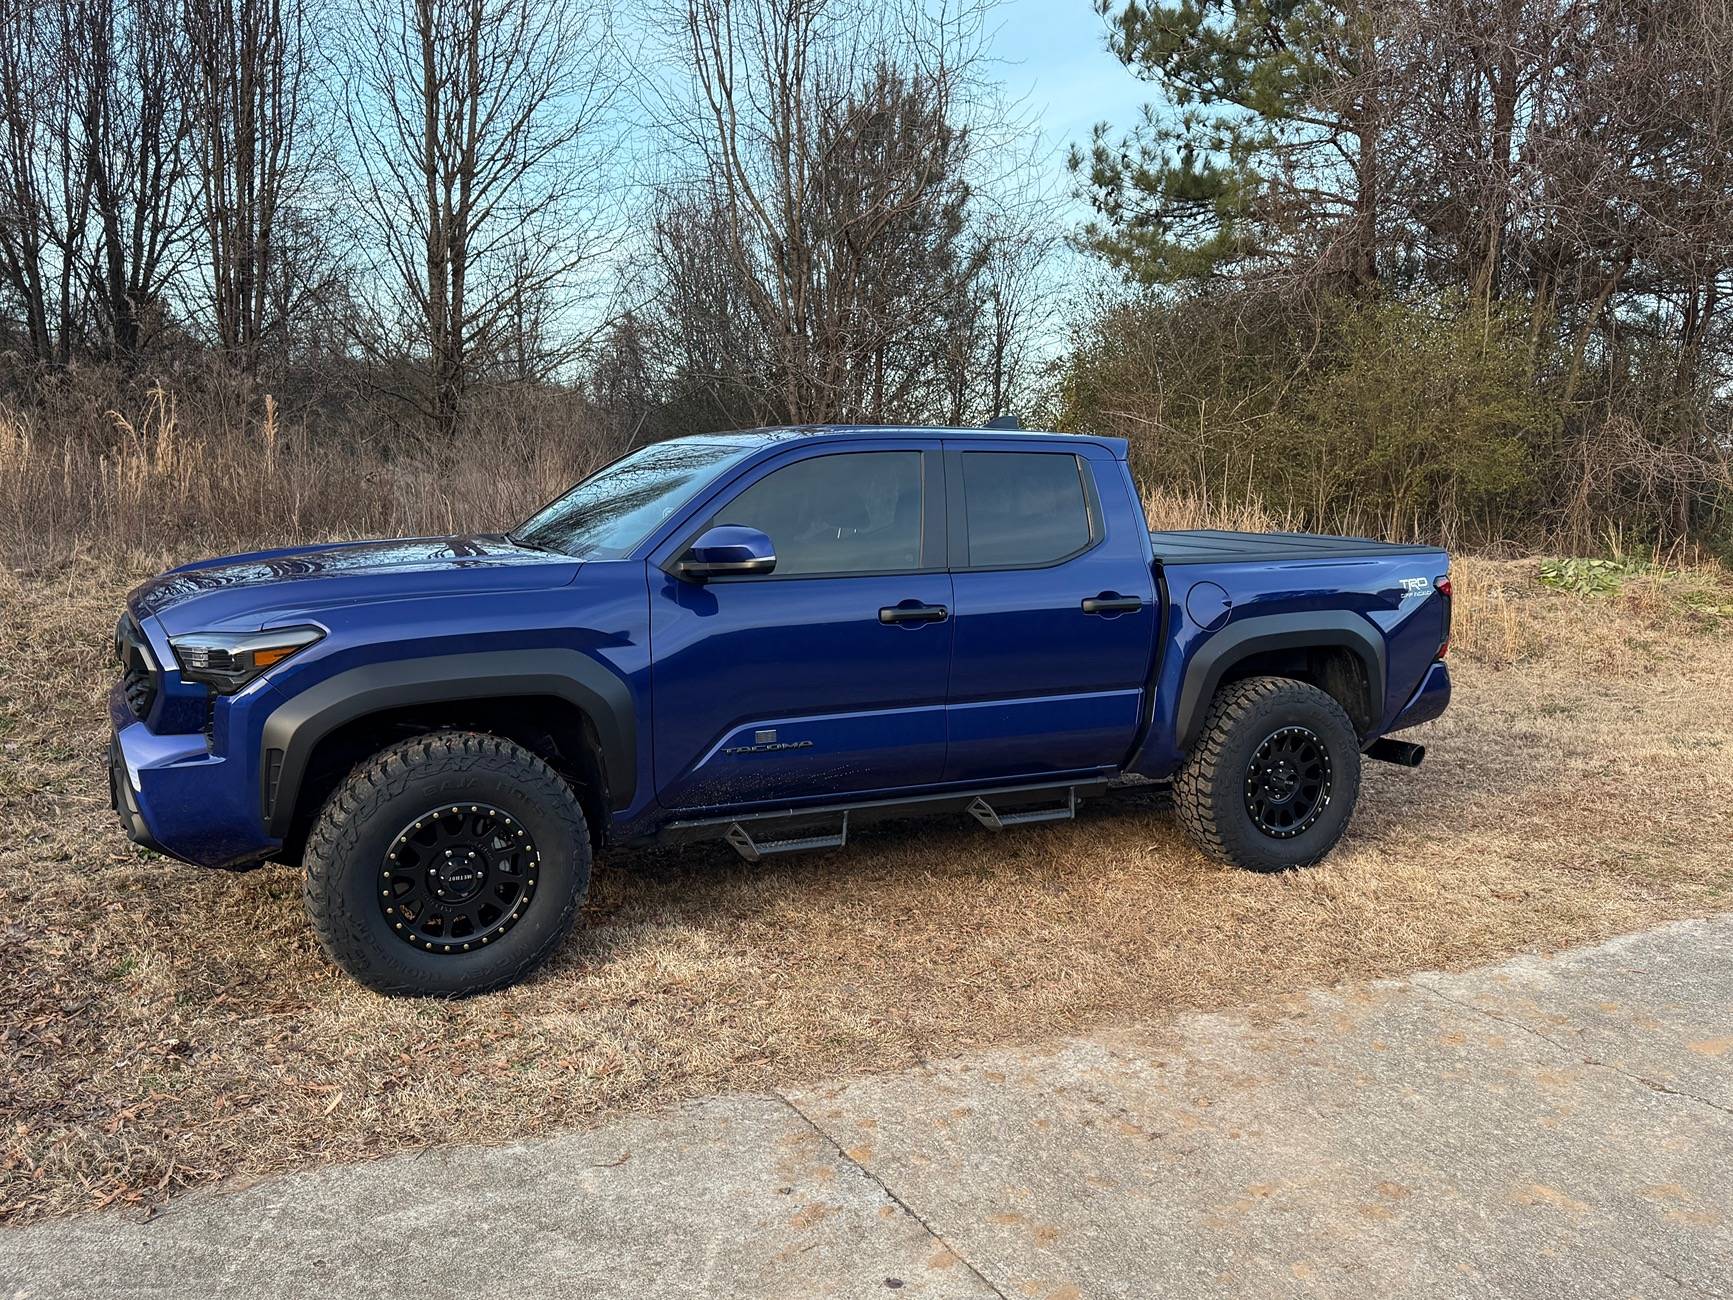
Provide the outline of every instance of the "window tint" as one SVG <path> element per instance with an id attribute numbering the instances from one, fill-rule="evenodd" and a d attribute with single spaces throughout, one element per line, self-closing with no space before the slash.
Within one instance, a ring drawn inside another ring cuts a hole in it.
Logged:
<path id="1" fill-rule="evenodd" d="M 964 452 L 962 458 L 966 508 L 968 563 L 972 566 L 1033 566 L 1053 562 L 1084 548 L 1091 538 L 1088 511 L 1077 457 L 1062 453 Z"/>
<path id="2" fill-rule="evenodd" d="M 759 529 L 771 539 L 777 558 L 775 572 L 778 576 L 901 570 L 919 568 L 922 522 L 920 453 L 902 451 L 824 455 L 805 459 L 777 470 L 744 491 L 714 516 L 713 523 L 743 525 Z"/>

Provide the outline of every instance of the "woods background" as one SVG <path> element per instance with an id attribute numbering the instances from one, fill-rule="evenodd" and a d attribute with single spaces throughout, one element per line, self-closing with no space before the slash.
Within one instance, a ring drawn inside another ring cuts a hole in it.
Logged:
<path id="1" fill-rule="evenodd" d="M 1149 94 L 1141 120 L 1104 123 L 1059 159 L 1005 91 L 991 36 L 1014 12 L 937 0 L 648 0 L 629 9 L 598 0 L 0 0 L 0 545 L 12 565 L 43 566 L 85 552 L 140 555 L 348 533 L 499 529 L 629 445 L 684 432 L 785 421 L 977 422 L 1010 411 L 1032 424 L 1128 436 L 1143 484 L 1176 519 L 1245 517 L 1498 549 L 1732 549 L 1733 9 L 1725 0 L 1480 0 L 1123 4 L 1078 11 Z"/>

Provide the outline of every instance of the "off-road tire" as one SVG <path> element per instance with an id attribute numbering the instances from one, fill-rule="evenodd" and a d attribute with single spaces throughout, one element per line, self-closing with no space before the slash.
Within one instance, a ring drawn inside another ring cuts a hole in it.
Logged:
<path id="1" fill-rule="evenodd" d="M 327 799 L 309 833 L 304 858 L 304 899 L 312 927 L 329 958 L 363 985 L 383 994 L 461 996 L 496 990 L 518 981 L 546 959 L 570 931 L 587 892 L 591 862 L 590 840 L 582 810 L 571 786 L 535 754 L 505 739 L 475 732 L 440 731 L 401 741 L 361 762 Z M 487 946 L 453 953 L 420 951 L 395 934 L 382 909 L 377 886 L 382 863 L 401 829 L 430 808 L 480 800 L 517 819 L 540 851 L 539 875 L 521 919 Z"/>
<path id="2" fill-rule="evenodd" d="M 1213 700 L 1199 736 L 1172 783 L 1177 818 L 1201 850 L 1218 861 L 1258 871 L 1274 871 L 1313 865 L 1326 856 L 1339 840 L 1352 816 L 1360 783 L 1359 739 L 1350 720 L 1337 700 L 1314 686 L 1289 678 L 1265 676 L 1240 680 L 1222 688 Z M 1304 727 L 1321 740 L 1329 758 L 1331 783 L 1327 802 L 1311 824 L 1291 838 L 1276 838 L 1259 827 L 1247 803 L 1246 784 L 1252 758 L 1264 741 L 1284 727 Z"/>

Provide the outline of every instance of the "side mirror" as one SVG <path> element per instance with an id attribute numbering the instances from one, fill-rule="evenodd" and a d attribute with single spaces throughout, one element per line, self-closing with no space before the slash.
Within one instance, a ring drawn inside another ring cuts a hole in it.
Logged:
<path id="1" fill-rule="evenodd" d="M 701 534 L 675 564 L 675 571 L 678 577 L 696 581 L 717 577 L 772 573 L 776 563 L 774 548 L 768 536 L 757 529 L 736 525 L 717 525 Z"/>

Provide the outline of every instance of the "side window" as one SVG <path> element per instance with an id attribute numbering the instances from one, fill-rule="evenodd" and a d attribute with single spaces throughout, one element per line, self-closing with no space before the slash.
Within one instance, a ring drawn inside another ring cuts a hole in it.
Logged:
<path id="1" fill-rule="evenodd" d="M 1086 548 L 1092 536 L 1079 459 L 1067 453 L 964 452 L 962 456 L 968 564 L 972 567 L 1012 566 L 1031 567 L 1051 563 Z"/>
<path id="2" fill-rule="evenodd" d="M 921 453 L 912 451 L 820 454 L 771 472 L 717 512 L 711 523 L 751 526 L 767 534 L 775 548 L 777 576 L 816 575 L 915 569 L 920 566 L 922 519 Z"/>

